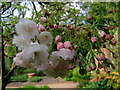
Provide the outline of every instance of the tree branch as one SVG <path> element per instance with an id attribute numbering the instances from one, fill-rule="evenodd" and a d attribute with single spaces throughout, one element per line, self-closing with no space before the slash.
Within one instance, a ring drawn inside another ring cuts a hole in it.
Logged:
<path id="1" fill-rule="evenodd" d="M 42 2 L 37 2 L 43 7 L 44 9 L 44 6 Z"/>
<path id="2" fill-rule="evenodd" d="M 32 2 L 34 10 L 35 10 L 36 16 L 37 14 L 37 12 L 36 7 L 34 3 L 35 2 Z"/>
<path id="3" fill-rule="evenodd" d="M 3 11 L 2 14 L 11 7 L 11 2 L 7 2 L 10 3 L 10 5 L 5 10 L 4 7 L 2 7 L 3 8 Z M 4 5 L 3 5 L 4 6 Z"/>

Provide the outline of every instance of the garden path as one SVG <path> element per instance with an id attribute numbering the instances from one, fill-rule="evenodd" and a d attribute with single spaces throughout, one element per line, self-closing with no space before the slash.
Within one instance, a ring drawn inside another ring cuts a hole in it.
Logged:
<path id="1" fill-rule="evenodd" d="M 50 87 L 51 88 L 74 88 L 78 87 L 76 86 L 80 84 L 76 83 L 75 83 L 71 81 L 65 81 L 61 78 L 56 78 L 56 79 L 49 77 L 44 77 L 42 81 L 38 82 L 13 82 L 8 84 L 6 88 L 16 88 L 23 87 L 25 85 L 32 85 L 40 87 L 42 85 L 46 85 Z"/>

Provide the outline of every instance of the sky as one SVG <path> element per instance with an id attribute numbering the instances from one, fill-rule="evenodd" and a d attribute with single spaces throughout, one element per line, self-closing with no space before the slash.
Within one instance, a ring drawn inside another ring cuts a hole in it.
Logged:
<path id="1" fill-rule="evenodd" d="M 31 16 L 33 6 L 31 2 L 32 1 L 22 1 L 21 6 L 24 6 L 26 2 L 27 6 L 30 10 L 27 11 L 25 17 L 26 18 L 30 18 Z M 39 11 L 41 10 L 39 3 L 35 1 L 36 2 L 34 2 L 36 6 L 36 10 Z M 16 16 L 20 15 L 17 13 L 19 13 L 17 9 L 14 11 L 14 15 Z M 79 7 L 76 7 L 75 1 L 79 1 L 77 0 L 75 0 L 73 3 L 74 7 L 77 9 L 79 9 Z M 81 10 L 82 13 L 86 13 L 86 12 Z"/>

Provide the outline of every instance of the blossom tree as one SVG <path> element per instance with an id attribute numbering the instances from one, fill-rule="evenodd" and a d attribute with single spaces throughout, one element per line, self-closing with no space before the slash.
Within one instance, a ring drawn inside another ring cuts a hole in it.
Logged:
<path id="1" fill-rule="evenodd" d="M 27 41 L 32 41 L 28 44 L 25 44 L 27 40 L 23 41 L 26 46 L 24 46 L 23 51 L 16 55 L 14 59 L 15 63 L 21 66 L 29 67 L 33 67 L 37 69 L 38 70 L 43 70 L 47 75 L 55 77 L 61 76 L 62 77 L 66 75 L 68 70 L 69 70 L 69 65 L 78 66 L 80 67 L 80 71 L 79 69 L 80 74 L 85 74 L 93 70 L 96 70 L 96 72 L 99 72 L 99 69 L 103 67 L 106 72 L 106 73 L 110 73 L 110 65 L 114 70 L 115 66 L 111 60 L 105 54 L 101 49 L 104 48 L 108 49 L 110 51 L 106 46 L 107 44 L 116 45 L 117 41 L 113 38 L 116 36 L 114 36 L 112 31 L 114 28 L 114 26 L 111 26 L 105 23 L 107 22 L 111 22 L 109 21 L 103 22 L 105 21 L 100 19 L 93 16 L 87 16 L 85 21 L 89 24 L 83 24 L 82 22 L 78 23 L 79 21 L 75 20 L 80 17 L 78 13 L 80 13 L 74 8 L 70 8 L 71 10 L 69 14 L 71 15 L 71 11 L 74 15 L 73 20 L 73 24 L 69 24 L 71 23 L 65 21 L 67 20 L 61 21 L 57 24 L 58 23 L 51 24 L 54 22 L 50 21 L 51 23 L 50 25 L 46 23 L 52 18 L 53 14 L 48 11 L 45 12 L 45 17 L 39 17 L 40 19 L 38 23 L 38 28 L 34 21 L 22 19 L 20 19 L 18 24 L 16 24 L 16 31 L 20 35 L 13 39 L 13 41 L 17 40 L 17 42 L 13 42 L 20 48 L 22 44 L 21 43 L 20 39 L 16 40 L 16 38 L 20 37 L 21 36 L 26 39 L 30 39 Z M 115 52 L 110 52 L 113 54 L 113 58 L 115 56 Z M 104 13 L 100 15 L 106 15 L 108 14 Z M 104 25 L 100 25 L 101 21 Z M 65 7 L 63 11 L 66 11 Z M 52 47 L 56 45 L 57 43 L 56 47 Z M 99 20 L 99 23 L 96 21 Z M 114 21 L 112 20 L 111 20 L 112 23 Z M 43 26 L 46 25 L 46 28 Z M 42 46 L 42 47 L 39 46 L 43 45 Z M 91 7 L 92 9 L 92 4 Z M 53 20 L 55 19 L 54 17 Z M 60 20 L 56 21 L 57 22 Z M 55 38 L 54 40 L 52 39 Z M 37 49 L 34 48 L 36 47 Z"/>
<path id="2" fill-rule="evenodd" d="M 56 78 L 59 76 L 63 78 L 67 75 L 69 70 L 75 68 L 75 67 L 79 67 L 79 73 L 82 75 L 95 70 L 98 74 L 100 73 L 100 69 L 102 68 L 107 72 L 105 73 L 110 73 L 111 69 L 115 69 L 115 65 L 113 61 L 109 58 L 103 50 L 104 49 L 108 50 L 112 54 L 114 58 L 118 58 L 118 57 L 115 52 L 109 49 L 109 45 L 113 46 L 117 46 L 117 41 L 115 31 L 119 30 L 118 29 L 118 23 L 116 18 L 112 16 L 113 13 L 116 17 L 117 15 L 118 14 L 114 11 L 115 10 L 117 11 L 117 4 L 118 3 L 113 3 L 116 7 L 116 8 L 113 8 L 112 4 L 106 3 L 79 3 L 79 2 L 74 5 L 73 3 L 59 2 L 46 2 L 42 3 L 38 2 L 40 6 L 40 10 L 39 11 L 34 2 L 31 2 L 33 6 L 32 15 L 30 18 L 25 17 L 25 13 L 30 9 L 25 5 L 21 7 L 19 3 L 13 3 L 17 5 L 18 5 L 18 9 L 19 15 L 16 17 L 9 17 L 11 18 L 8 22 L 6 18 L 2 24 L 5 26 L 4 37 L 5 46 L 6 52 L 5 50 L 6 57 L 12 57 L 13 61 L 13 66 L 15 65 L 28 68 L 34 68 L 39 71 L 42 71 L 46 73 L 46 75 L 51 76 Z M 9 43 L 14 46 L 14 52 L 11 51 L 12 55 L 7 53 L 10 50 L 7 50 L 8 45 L 8 41 L 10 41 Z M 108 6 L 111 6 L 114 10 L 111 10 L 109 10 Z M 4 25 L 10 22 L 10 26 L 6 26 Z M 3 7 L 5 4 L 9 4 L 7 3 L 3 3 Z M 9 34 L 9 29 L 11 30 L 10 32 Z M 99 5 L 99 7 L 96 6 Z M 9 28 L 12 27 L 12 29 Z M 11 2 L 10 5 L 11 7 Z"/>

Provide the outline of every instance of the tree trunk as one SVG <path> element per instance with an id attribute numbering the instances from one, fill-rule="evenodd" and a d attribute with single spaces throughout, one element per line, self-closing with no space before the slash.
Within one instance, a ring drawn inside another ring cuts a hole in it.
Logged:
<path id="1" fill-rule="evenodd" d="M 1 30 L 2 29 L 0 25 L 0 90 L 2 89 L 2 41 L 1 36 L 2 38 L 1 33 L 2 33 Z"/>
<path id="2" fill-rule="evenodd" d="M 5 89 L 4 84 L 4 75 L 5 67 L 4 54 L 4 47 L 3 42 L 4 44 L 3 39 L 3 34 L 2 36 L 3 32 L 3 29 L 1 25 L 0 28 L 0 89 L 4 90 Z M 0 17 L 0 21 L 1 23 L 1 19 Z"/>

